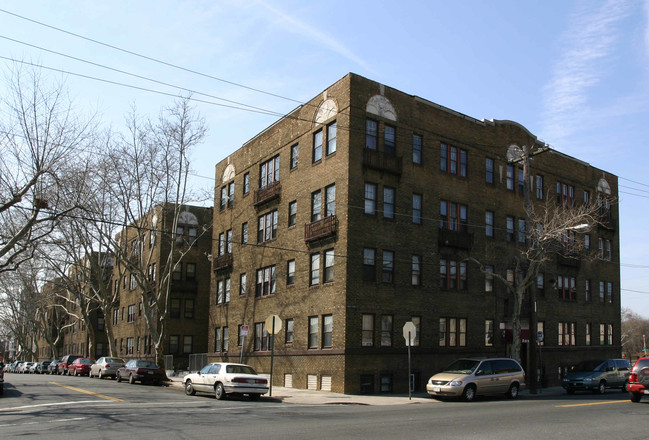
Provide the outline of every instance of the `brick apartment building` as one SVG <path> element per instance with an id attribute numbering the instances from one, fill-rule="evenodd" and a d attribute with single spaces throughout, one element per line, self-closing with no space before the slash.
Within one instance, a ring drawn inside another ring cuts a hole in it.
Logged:
<path id="1" fill-rule="evenodd" d="M 136 227 L 129 227 L 120 233 L 124 248 L 128 255 L 128 264 L 115 265 L 113 276 L 114 288 L 120 298 L 106 324 L 111 326 L 114 339 L 115 355 L 127 359 L 155 359 L 154 341 L 146 323 L 142 289 L 137 277 L 146 277 L 146 282 L 154 286 L 154 291 L 167 282 L 171 283 L 168 303 L 160 305 L 160 309 L 165 311 L 162 354 L 171 358 L 164 367 L 168 369 L 188 369 L 190 353 L 206 353 L 210 280 L 210 266 L 209 255 L 212 250 L 212 208 L 192 206 L 185 206 L 180 214 L 175 230 L 173 230 L 173 212 L 169 209 L 156 208 Z M 169 279 L 165 279 L 168 275 L 166 268 L 171 265 L 175 266 Z M 159 320 L 159 315 L 155 313 L 154 320 Z"/>
<path id="2" fill-rule="evenodd" d="M 265 321 L 271 314 L 282 318 L 282 330 L 275 336 L 273 384 L 350 393 L 408 392 L 407 350 L 401 329 L 408 320 L 416 324 L 417 336 L 412 352 L 413 389 L 424 390 L 427 377 L 455 359 L 464 356 L 503 356 L 511 339 L 512 309 L 507 290 L 466 259 L 474 258 L 504 275 L 524 233 L 522 171 L 506 159 L 510 144 L 540 146 L 537 138 L 517 122 L 476 119 L 350 73 L 310 101 L 280 119 L 215 166 L 217 179 L 214 214 L 208 357 L 212 360 L 244 361 L 269 374 L 272 348 Z M 545 384 L 557 384 L 564 368 L 584 358 L 620 356 L 619 236 L 617 206 L 606 201 L 617 197 L 617 177 L 551 149 L 532 160 L 534 204 L 553 198 L 577 204 L 602 199 L 607 221 L 577 239 L 589 241 L 601 258 L 596 261 L 557 258 L 543 268 L 538 280 L 538 330 L 544 331 L 540 360 Z M 528 309 L 523 309 L 523 362 L 527 360 Z"/>

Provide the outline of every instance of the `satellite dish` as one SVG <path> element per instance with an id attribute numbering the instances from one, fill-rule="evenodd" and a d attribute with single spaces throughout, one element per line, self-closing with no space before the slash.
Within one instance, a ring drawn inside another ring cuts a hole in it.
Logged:
<path id="1" fill-rule="evenodd" d="M 508 147 L 506 156 L 508 162 L 515 162 L 520 161 L 523 157 L 523 150 L 518 146 L 514 144 L 513 144 Z"/>

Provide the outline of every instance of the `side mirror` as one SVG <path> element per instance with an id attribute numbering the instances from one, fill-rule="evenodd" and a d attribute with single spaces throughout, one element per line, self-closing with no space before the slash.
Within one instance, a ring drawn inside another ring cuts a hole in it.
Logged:
<path id="1" fill-rule="evenodd" d="M 475 376 L 480 376 L 484 374 L 484 371 L 482 370 L 478 370 L 475 372 Z"/>

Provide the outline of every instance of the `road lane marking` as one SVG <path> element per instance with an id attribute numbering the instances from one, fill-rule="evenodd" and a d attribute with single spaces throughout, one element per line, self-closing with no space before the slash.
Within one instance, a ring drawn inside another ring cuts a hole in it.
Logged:
<path id="1" fill-rule="evenodd" d="M 602 405 L 620 403 L 627 403 L 629 402 L 625 400 L 621 400 L 619 401 L 613 401 L 595 402 L 587 403 L 575 404 L 557 405 L 556 407 L 560 408 L 575 407 L 585 406 Z"/>
<path id="2" fill-rule="evenodd" d="M 70 390 L 95 396 L 101 398 L 117 402 L 121 402 L 124 400 L 116 398 L 96 393 L 86 390 L 79 388 L 74 387 L 65 385 L 55 382 L 48 382 L 51 384 L 59 386 Z"/>
<path id="3" fill-rule="evenodd" d="M 66 402 L 60 402 L 39 404 L 20 406 L 18 407 L 0 408 L 0 412 L 7 412 L 17 410 L 38 408 L 39 407 L 62 406 L 76 405 L 80 404 L 84 404 L 88 403 L 89 404 L 104 403 L 99 401 L 93 400 L 86 400 L 88 401 Z"/>

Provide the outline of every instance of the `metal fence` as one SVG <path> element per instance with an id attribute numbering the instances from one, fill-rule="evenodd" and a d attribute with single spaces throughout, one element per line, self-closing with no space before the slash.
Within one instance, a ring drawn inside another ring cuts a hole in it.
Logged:
<path id="1" fill-rule="evenodd" d="M 201 353 L 197 354 L 189 354 L 189 372 L 196 372 L 200 370 L 204 366 L 208 363 L 207 360 L 207 353 Z"/>

